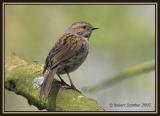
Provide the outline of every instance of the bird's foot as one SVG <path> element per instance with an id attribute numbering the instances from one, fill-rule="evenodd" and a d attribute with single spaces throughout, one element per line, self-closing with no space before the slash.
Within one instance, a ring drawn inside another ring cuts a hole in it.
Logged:
<path id="1" fill-rule="evenodd" d="M 70 87 L 70 85 L 69 85 L 65 82 L 61 80 L 62 81 L 57 81 L 60 82 L 58 83 L 62 85 L 62 87 Z"/>
<path id="2" fill-rule="evenodd" d="M 80 93 L 82 92 L 80 91 L 73 85 L 69 86 L 71 85 L 69 85 L 65 82 L 61 80 L 62 81 L 58 81 L 59 83 L 59 85 L 60 83 L 62 87 L 66 89 L 72 89 Z"/>
<path id="3" fill-rule="evenodd" d="M 82 92 L 76 88 L 76 87 L 72 85 L 70 86 L 66 86 L 63 88 L 68 89 L 72 89 L 80 93 Z"/>

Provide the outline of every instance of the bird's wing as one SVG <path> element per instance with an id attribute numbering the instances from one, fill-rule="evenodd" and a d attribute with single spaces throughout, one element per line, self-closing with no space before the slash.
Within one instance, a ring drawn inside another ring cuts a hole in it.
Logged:
<path id="1" fill-rule="evenodd" d="M 44 67 L 43 71 L 43 75 L 44 74 L 46 70 L 52 66 L 52 62 L 54 61 L 51 61 L 51 58 L 56 54 L 54 53 L 58 52 L 58 47 L 54 46 L 50 51 L 46 58 Z"/>
<path id="2" fill-rule="evenodd" d="M 54 48 L 52 48 L 48 55 L 46 59 L 45 67 L 44 68 L 44 73 L 45 71 L 45 70 L 49 68 L 49 69 L 53 69 L 55 67 L 60 63 L 72 57 L 76 54 L 80 52 L 78 51 L 82 48 L 84 41 L 81 37 L 78 37 L 72 34 L 64 34 L 56 43 Z"/>

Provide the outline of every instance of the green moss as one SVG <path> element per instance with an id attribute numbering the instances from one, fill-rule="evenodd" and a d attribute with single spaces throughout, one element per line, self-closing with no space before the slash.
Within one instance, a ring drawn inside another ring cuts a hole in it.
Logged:
<path id="1" fill-rule="evenodd" d="M 48 97 L 41 97 L 39 94 L 39 92 L 40 88 L 34 88 L 32 84 L 33 79 L 36 77 L 42 76 L 41 71 L 42 67 L 43 66 L 37 63 L 33 63 L 29 64 L 22 60 L 18 57 L 14 55 L 10 55 L 12 56 L 7 57 L 5 68 L 5 88 L 9 90 L 14 91 L 16 94 L 24 96 L 28 101 L 29 104 L 32 105 L 36 106 L 39 109 L 45 109 L 49 111 L 102 111 L 104 110 L 100 107 L 99 106 L 96 101 L 85 96 L 71 89 L 66 89 L 61 86 L 58 82 L 57 80 L 54 80 L 52 88 L 50 93 Z"/>

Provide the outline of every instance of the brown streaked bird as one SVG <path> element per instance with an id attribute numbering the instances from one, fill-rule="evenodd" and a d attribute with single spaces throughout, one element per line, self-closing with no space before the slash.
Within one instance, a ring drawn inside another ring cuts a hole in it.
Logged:
<path id="1" fill-rule="evenodd" d="M 40 94 L 42 96 L 48 96 L 49 93 L 51 88 L 52 82 L 54 78 L 55 74 L 57 74 L 61 81 L 61 82 L 66 84 L 60 76 L 62 74 L 67 74 L 68 77 L 70 82 L 70 88 L 77 90 L 72 81 L 70 77 L 69 73 L 75 70 L 83 63 L 86 58 L 88 54 L 89 48 L 89 40 L 90 36 L 93 31 L 94 30 L 99 28 L 95 28 L 90 24 L 86 22 L 80 21 L 82 22 L 76 22 L 71 25 L 65 32 L 64 35 L 59 38 L 55 44 L 55 45 L 50 51 L 46 59 L 44 68 L 43 73 L 44 74 L 47 70 L 47 73 L 43 83 L 41 87 Z"/>

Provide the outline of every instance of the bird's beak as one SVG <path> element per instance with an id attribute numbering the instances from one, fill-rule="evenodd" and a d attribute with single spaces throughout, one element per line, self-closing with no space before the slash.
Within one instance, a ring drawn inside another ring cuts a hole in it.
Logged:
<path id="1" fill-rule="evenodd" d="M 92 28 L 92 30 L 95 30 L 100 28 Z"/>

